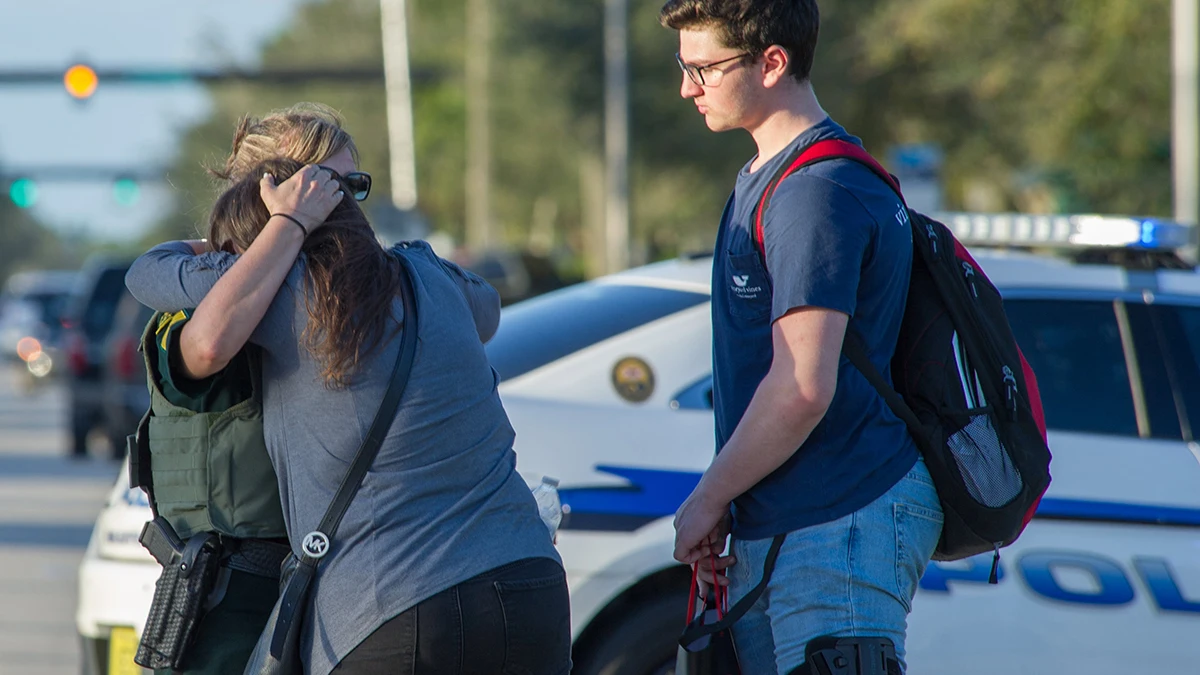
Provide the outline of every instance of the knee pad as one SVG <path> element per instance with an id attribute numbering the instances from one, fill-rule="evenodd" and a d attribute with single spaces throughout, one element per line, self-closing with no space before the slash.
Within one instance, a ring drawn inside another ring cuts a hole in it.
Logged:
<path id="1" fill-rule="evenodd" d="M 827 636 L 813 639 L 806 645 L 805 662 L 788 675 L 903 675 L 893 641 L 884 637 L 845 637 L 839 638 Z"/>

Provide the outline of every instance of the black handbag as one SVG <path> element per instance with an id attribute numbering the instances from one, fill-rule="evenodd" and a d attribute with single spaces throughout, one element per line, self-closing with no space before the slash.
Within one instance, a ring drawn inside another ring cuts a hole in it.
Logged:
<path id="1" fill-rule="evenodd" d="M 705 599 L 696 595 L 698 576 L 698 562 L 693 568 L 692 584 L 689 591 L 688 624 L 679 640 L 679 649 L 677 654 L 676 675 L 740 675 L 740 668 L 731 632 L 732 626 L 743 616 L 765 591 L 771 576 L 781 547 L 786 535 L 777 535 L 773 540 L 764 562 L 763 576 L 759 583 L 731 608 L 725 609 L 725 589 L 717 584 L 714 571 L 713 587 Z M 697 612 L 697 600 L 701 605 Z"/>
<path id="2" fill-rule="evenodd" d="M 375 457 L 391 425 L 408 380 L 415 354 L 418 328 L 416 298 L 407 261 L 398 255 L 402 271 L 400 277 L 404 312 L 403 334 L 399 353 L 389 385 L 370 428 L 316 531 L 309 533 L 301 543 L 302 557 L 288 556 L 281 569 L 281 592 L 246 666 L 243 675 L 298 675 L 304 671 L 300 653 L 300 634 L 311 588 L 320 561 L 332 549 L 332 537 Z"/>

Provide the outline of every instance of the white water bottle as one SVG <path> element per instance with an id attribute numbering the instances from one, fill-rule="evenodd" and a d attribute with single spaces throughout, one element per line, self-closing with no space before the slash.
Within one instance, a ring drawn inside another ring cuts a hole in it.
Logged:
<path id="1" fill-rule="evenodd" d="M 551 477 L 543 476 L 542 481 L 532 492 L 537 504 L 540 517 L 548 529 L 552 541 L 556 541 L 557 530 L 562 520 L 563 511 L 557 488 L 559 480 Z"/>

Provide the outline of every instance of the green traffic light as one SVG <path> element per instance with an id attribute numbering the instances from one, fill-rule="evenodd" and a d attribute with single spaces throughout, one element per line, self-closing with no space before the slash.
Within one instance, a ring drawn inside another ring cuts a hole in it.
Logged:
<path id="1" fill-rule="evenodd" d="M 114 182 L 113 189 L 114 199 L 119 205 L 127 207 L 135 205 L 139 199 L 140 193 L 140 188 L 137 182 L 132 179 L 120 179 Z"/>
<path id="2" fill-rule="evenodd" d="M 20 208 L 30 208 L 36 203 L 38 196 L 38 188 L 36 183 L 32 180 L 23 178 L 13 181 L 10 187 L 9 195 L 13 203 Z"/>

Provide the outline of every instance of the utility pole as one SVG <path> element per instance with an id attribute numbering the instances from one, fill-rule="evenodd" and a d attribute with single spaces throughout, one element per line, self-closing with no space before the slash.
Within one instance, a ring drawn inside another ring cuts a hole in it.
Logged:
<path id="1" fill-rule="evenodd" d="M 604 39 L 605 69 L 605 146 L 606 168 L 605 229 L 605 268 L 610 273 L 626 269 L 629 264 L 629 98 L 628 37 L 628 0 L 606 0 Z"/>
<path id="2" fill-rule="evenodd" d="M 409 55 L 407 33 L 407 15 L 406 0 L 380 0 L 390 162 L 391 191 L 393 204 L 400 212 L 410 213 L 417 208 L 417 191 Z"/>
<path id="3" fill-rule="evenodd" d="M 1173 0 L 1172 25 L 1173 62 L 1173 96 L 1172 141 L 1174 216 L 1177 221 L 1194 225 L 1200 222 L 1200 124 L 1200 51 L 1198 47 L 1198 33 L 1200 29 L 1200 14 L 1197 7 L 1197 0 Z"/>
<path id="4" fill-rule="evenodd" d="M 490 0 L 466 0 L 466 95 L 467 131 L 465 187 L 466 215 L 466 244 L 477 255 L 495 245 L 491 211 L 490 82 L 491 22 Z"/>

